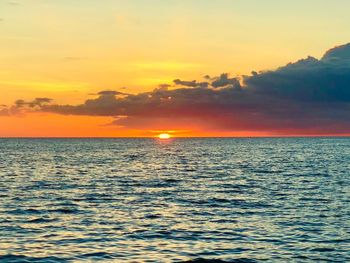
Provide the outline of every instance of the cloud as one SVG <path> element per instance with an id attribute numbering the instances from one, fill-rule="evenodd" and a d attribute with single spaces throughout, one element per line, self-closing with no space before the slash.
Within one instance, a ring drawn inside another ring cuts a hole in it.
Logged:
<path id="1" fill-rule="evenodd" d="M 8 116 L 10 115 L 8 109 L 7 105 L 2 105 L 4 104 L 0 105 L 0 116 Z"/>
<path id="2" fill-rule="evenodd" d="M 322 59 L 323 61 L 328 60 L 336 59 L 337 60 L 349 60 L 350 58 L 350 43 L 344 45 L 338 46 L 327 51 L 324 55 Z"/>
<path id="3" fill-rule="evenodd" d="M 205 81 L 191 80 L 193 81 L 174 80 L 174 84 L 182 86 L 169 89 L 172 85 L 162 85 L 150 92 L 145 92 L 137 94 L 127 94 L 117 91 L 100 91 L 95 98 L 87 100 L 79 105 L 66 105 L 54 104 L 49 100 L 35 100 L 31 102 L 16 101 L 15 108 L 20 108 L 24 105 L 29 108 L 33 106 L 36 110 L 68 115 L 111 116 L 115 118 L 113 124 L 135 129 L 164 129 L 171 130 L 187 128 L 196 128 L 220 131 L 255 131 L 270 132 L 278 134 L 341 134 L 350 133 L 350 44 L 330 49 L 320 60 L 313 57 L 308 57 L 271 71 L 255 72 L 248 76 L 230 77 L 226 72 L 216 77 L 204 76 Z"/>
<path id="4" fill-rule="evenodd" d="M 111 90 L 103 90 L 105 91 L 101 91 L 97 93 L 97 95 L 102 96 L 110 96 L 125 95 L 129 95 L 129 94 L 122 92 Z"/>
<path id="5" fill-rule="evenodd" d="M 157 86 L 161 89 L 167 89 L 172 86 L 169 84 L 163 83 L 165 84 L 160 84 Z"/>
<path id="6" fill-rule="evenodd" d="M 40 98 L 35 98 L 35 99 L 31 101 L 27 101 L 19 99 L 14 102 L 14 105 L 10 106 L 4 105 L 0 105 L 0 116 L 8 116 L 19 115 L 27 113 L 33 111 L 41 111 L 44 106 L 50 104 L 53 100 L 49 98 L 45 98 L 44 97 Z"/>
<path id="7" fill-rule="evenodd" d="M 209 83 L 207 82 L 198 82 L 195 80 L 189 81 L 185 81 L 178 79 L 176 79 L 173 81 L 175 85 L 179 85 L 189 87 L 202 87 L 204 88 L 209 86 Z"/>
<path id="8" fill-rule="evenodd" d="M 20 108 L 26 107 L 27 106 L 31 108 L 40 107 L 44 106 L 44 105 L 49 103 L 52 102 L 52 99 L 48 98 L 36 98 L 33 100 L 28 102 L 28 101 L 21 100 L 17 100 L 15 103 L 15 107 Z"/>
<path id="9" fill-rule="evenodd" d="M 230 78 L 228 77 L 228 73 L 224 73 L 217 77 L 213 79 L 215 80 L 211 83 L 211 87 L 212 86 L 216 88 L 223 87 L 231 85 L 232 88 L 241 88 L 240 83 L 238 78 Z"/>
<path id="10" fill-rule="evenodd" d="M 20 5 L 20 3 L 16 1 L 9 1 L 8 4 L 12 6 L 16 6 Z"/>
<path id="11" fill-rule="evenodd" d="M 319 60 L 309 56 L 308 58 L 300 60 L 294 63 L 291 63 L 274 71 L 265 72 L 251 76 L 247 76 L 244 80 L 246 86 L 257 94 L 266 95 L 281 99 L 288 99 L 293 101 L 322 102 L 350 102 L 350 63 L 349 59 L 333 60 L 323 59 Z"/>

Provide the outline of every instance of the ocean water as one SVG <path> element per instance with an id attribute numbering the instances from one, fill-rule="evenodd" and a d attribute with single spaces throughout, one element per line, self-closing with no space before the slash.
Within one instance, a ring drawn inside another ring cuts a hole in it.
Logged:
<path id="1" fill-rule="evenodd" d="M 155 139 L 0 139 L 0 262 L 178 262 L 198 258 L 210 259 L 215 258 L 227 261 L 239 260 L 246 262 L 350 262 L 350 138 L 274 138 L 252 139 L 213 139 L 174 139 L 162 141 Z"/>

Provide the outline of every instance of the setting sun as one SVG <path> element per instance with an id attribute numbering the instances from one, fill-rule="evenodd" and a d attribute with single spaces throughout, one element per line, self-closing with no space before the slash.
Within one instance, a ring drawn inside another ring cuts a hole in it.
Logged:
<path id="1" fill-rule="evenodd" d="M 170 134 L 166 133 L 162 133 L 158 135 L 158 138 L 161 139 L 169 139 L 171 137 Z"/>

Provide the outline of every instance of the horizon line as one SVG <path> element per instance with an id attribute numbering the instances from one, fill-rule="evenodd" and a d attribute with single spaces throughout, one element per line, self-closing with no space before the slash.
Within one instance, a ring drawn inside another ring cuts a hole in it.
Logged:
<path id="1" fill-rule="evenodd" d="M 168 140 L 175 139 L 249 139 L 270 138 L 350 138 L 350 135 L 285 135 L 287 136 L 281 135 L 283 136 L 186 136 L 172 137 Z M 90 136 L 0 136 L 0 139 L 160 139 L 156 136 L 126 136 L 114 137 L 106 136 L 108 137 Z"/>

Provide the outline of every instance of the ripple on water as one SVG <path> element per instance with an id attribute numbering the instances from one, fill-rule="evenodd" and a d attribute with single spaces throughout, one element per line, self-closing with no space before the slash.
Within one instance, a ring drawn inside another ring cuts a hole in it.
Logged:
<path id="1" fill-rule="evenodd" d="M 77 261 L 156 262 L 264 262 L 350 262 L 349 222 L 350 218 L 350 138 L 266 138 L 262 139 L 173 139 L 169 144 L 150 139 L 0 139 L 0 262 L 73 262 Z"/>

